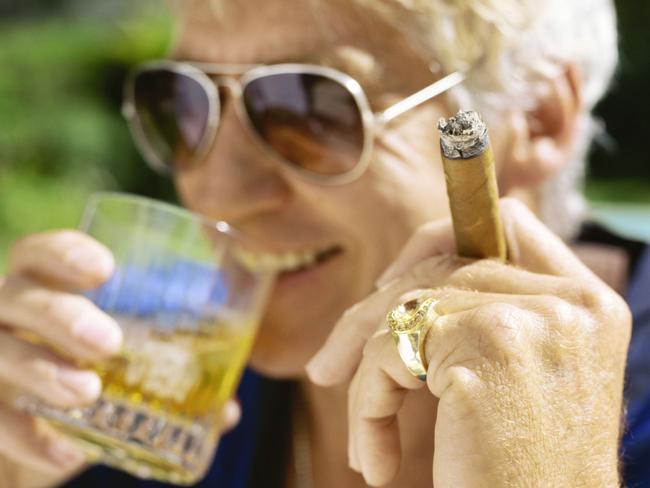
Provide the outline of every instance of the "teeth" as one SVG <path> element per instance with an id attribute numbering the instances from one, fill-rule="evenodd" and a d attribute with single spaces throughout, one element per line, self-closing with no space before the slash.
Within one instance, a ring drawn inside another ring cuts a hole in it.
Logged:
<path id="1" fill-rule="evenodd" d="M 251 271 L 256 272 L 282 272 L 291 271 L 311 265 L 315 262 L 319 253 L 318 251 L 289 252 L 281 254 L 273 254 L 261 252 L 253 252 L 240 248 L 235 248 L 234 254 L 238 261 L 245 267 Z"/>

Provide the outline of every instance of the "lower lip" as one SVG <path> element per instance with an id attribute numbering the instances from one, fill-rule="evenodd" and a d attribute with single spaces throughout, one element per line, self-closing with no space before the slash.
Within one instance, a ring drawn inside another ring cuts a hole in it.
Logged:
<path id="1" fill-rule="evenodd" d="M 307 282 L 314 279 L 318 273 L 328 267 L 340 257 L 343 253 L 340 251 L 329 256 L 317 264 L 313 266 L 299 270 L 290 272 L 283 272 L 278 275 L 276 282 L 276 288 L 290 287 L 303 285 Z"/>

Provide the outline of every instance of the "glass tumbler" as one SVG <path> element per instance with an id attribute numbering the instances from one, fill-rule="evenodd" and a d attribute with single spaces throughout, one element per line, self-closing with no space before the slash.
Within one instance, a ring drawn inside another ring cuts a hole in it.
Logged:
<path id="1" fill-rule="evenodd" d="M 24 396 L 18 405 L 32 414 L 45 418 L 80 443 L 92 459 L 124 470 L 140 477 L 180 484 L 192 484 L 204 475 L 212 460 L 219 432 L 222 406 L 233 395 L 244 368 L 273 278 L 270 273 L 252 269 L 241 262 L 238 251 L 249 246 L 225 222 L 212 222 L 172 205 L 126 194 L 102 193 L 91 197 L 80 228 L 110 249 L 115 257 L 115 272 L 103 286 L 85 295 L 114 318 L 123 330 L 124 344 L 120 354 L 100 364 L 87 365 L 99 374 L 103 383 L 102 395 L 97 402 L 87 407 L 62 409 Z"/>

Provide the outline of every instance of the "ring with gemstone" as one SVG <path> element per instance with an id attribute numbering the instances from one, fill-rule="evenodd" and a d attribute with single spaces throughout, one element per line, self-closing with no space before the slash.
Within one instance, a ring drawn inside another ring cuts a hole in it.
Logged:
<path id="1" fill-rule="evenodd" d="M 427 369 L 426 358 L 424 352 L 425 337 L 429 326 L 435 317 L 435 313 L 432 309 L 438 301 L 432 298 L 410 300 L 397 306 L 386 315 L 386 323 L 391 332 L 401 358 L 408 370 L 420 380 L 426 381 Z"/>

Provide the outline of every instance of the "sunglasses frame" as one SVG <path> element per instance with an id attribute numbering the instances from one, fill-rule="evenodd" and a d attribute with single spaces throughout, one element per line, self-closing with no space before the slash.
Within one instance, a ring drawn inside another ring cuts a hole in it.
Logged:
<path id="1" fill-rule="evenodd" d="M 128 74 L 125 83 L 122 113 L 127 121 L 136 144 L 145 159 L 154 170 L 167 174 L 173 172 L 170 165 L 161 160 L 148 141 L 135 105 L 135 81 L 140 74 L 156 70 L 166 70 L 186 76 L 197 82 L 205 91 L 209 103 L 207 124 L 199 144 L 189 164 L 193 165 L 205 158 L 216 138 L 220 119 L 221 105 L 217 87 L 225 87 L 229 90 L 238 116 L 263 152 L 310 182 L 328 185 L 337 185 L 349 183 L 360 177 L 369 166 L 375 138 L 377 131 L 400 115 L 462 83 L 467 76 L 462 72 L 453 72 L 380 112 L 373 112 L 366 95 L 360 84 L 349 75 L 334 68 L 310 64 L 288 63 L 270 65 L 256 64 L 219 64 L 166 60 L 143 63 Z M 306 169 L 286 159 L 263 139 L 249 118 L 242 96 L 248 83 L 263 77 L 278 74 L 311 74 L 325 77 L 341 85 L 351 94 L 357 105 L 361 118 L 363 134 L 363 146 L 359 159 L 354 167 L 345 173 L 330 175 L 321 174 Z"/>

